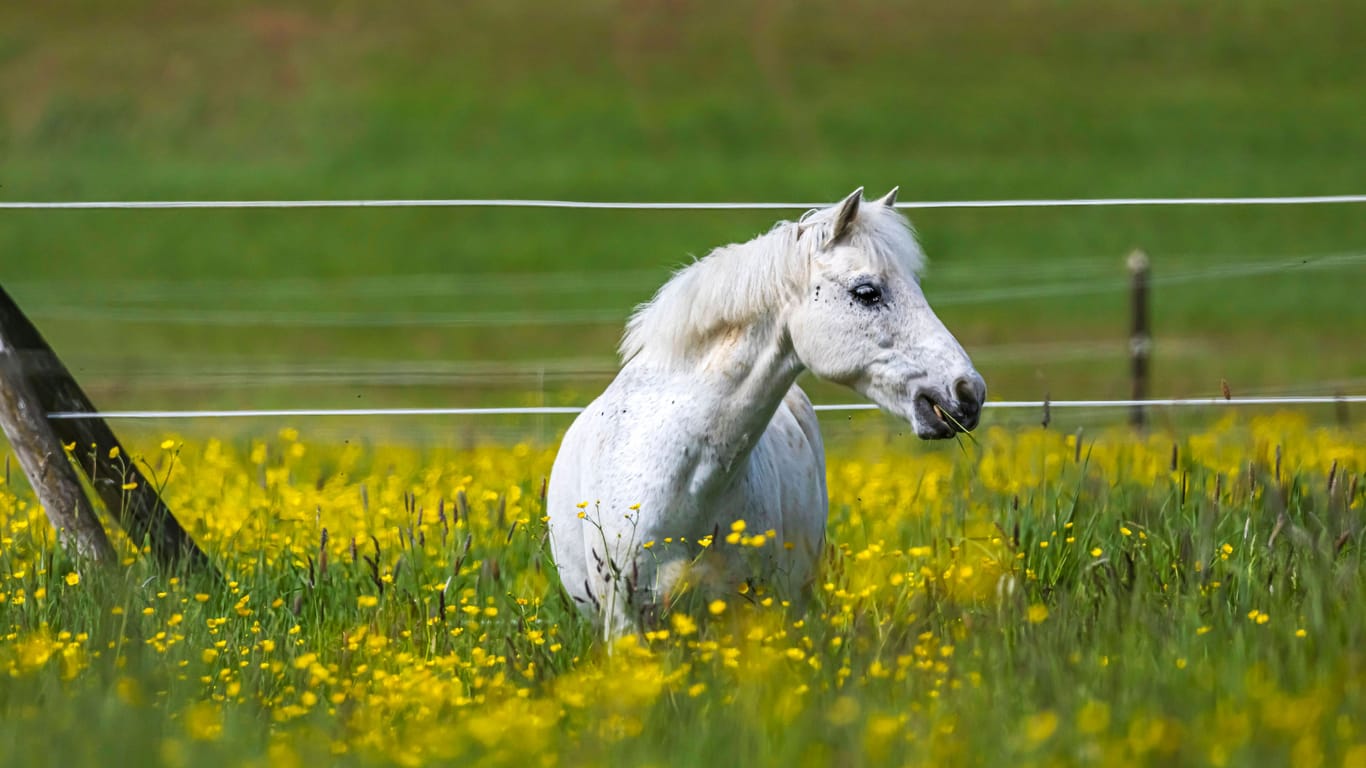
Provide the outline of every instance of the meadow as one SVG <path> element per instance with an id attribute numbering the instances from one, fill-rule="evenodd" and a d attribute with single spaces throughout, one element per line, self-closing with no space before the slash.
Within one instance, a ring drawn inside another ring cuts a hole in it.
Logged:
<path id="1" fill-rule="evenodd" d="M 494 198 L 835 201 L 859 185 L 878 195 L 899 184 L 902 200 L 1359 193 L 1366 170 L 1366 75 L 1358 64 L 1362 3 L 1255 0 L 1229 8 L 1176 0 L 1132 2 L 822 3 L 752 0 L 708 7 L 660 2 L 410 1 L 400 11 L 354 4 L 293 2 L 190 9 L 126 0 L 68 5 L 10 4 L 0 12 L 0 198 L 11 200 Z M 694 254 L 755 235 L 795 211 L 654 212 L 404 209 L 316 211 L 6 211 L 0 218 L 0 277 L 106 407 L 423 405 L 471 402 L 582 402 L 602 385 L 625 314 Z M 1153 259 L 1156 395 L 1216 395 L 1222 377 L 1239 393 L 1351 389 L 1366 378 L 1360 347 L 1366 218 L 1358 205 L 1335 206 L 911 211 L 931 259 L 925 293 L 973 354 L 996 396 L 1008 399 L 1126 396 L 1124 256 L 1141 246 Z"/>
<path id="2" fill-rule="evenodd" d="M 605 644 L 559 590 L 548 557 L 540 494 L 554 451 L 546 445 L 497 443 L 465 448 L 313 440 L 296 429 L 236 440 L 150 436 L 128 460 L 146 467 L 179 517 L 221 566 L 226 585 L 203 576 L 162 574 L 125 539 L 122 565 L 105 572 L 78 567 L 65 556 L 19 478 L 0 485 L 0 751 L 12 764 L 93 764 L 112 756 L 164 765 L 513 765 L 762 763 L 811 765 L 1156 764 L 1355 766 L 1366 764 L 1366 629 L 1358 612 L 1365 593 L 1366 432 L 1284 414 L 1227 418 L 1203 429 L 1061 434 L 1054 430 L 989 428 L 960 445 L 928 447 L 872 429 L 854 430 L 828 468 L 832 506 L 827 563 L 804 615 L 757 586 L 705 605 L 685 598 L 641 633 Z M 646 546 L 764 547 L 768 536 L 739 524 L 704 542 L 655 542 Z"/>
<path id="3" fill-rule="evenodd" d="M 20 765 L 508 765 L 777 763 L 807 765 L 1366 765 L 1365 427 L 1324 407 L 1293 413 L 1156 412 L 1148 434 L 1114 428 L 1121 411 L 1057 412 L 1046 430 L 1035 412 L 990 411 L 975 439 L 928 446 L 872 414 L 826 420 L 832 512 L 825 569 L 804 615 L 756 588 L 712 605 L 686 601 L 641 634 L 606 644 L 557 589 L 545 541 L 541 491 L 563 420 L 201 421 L 114 424 L 181 520 L 220 566 L 223 578 L 160 572 L 135 542 L 119 541 L 122 563 L 103 572 L 70 561 L 9 458 L 0 487 L 0 763 Z M 519 198 L 673 201 L 836 200 L 858 186 L 910 200 L 1350 194 L 1366 191 L 1366 69 L 1358 66 L 1366 5 L 1358 2 L 932 2 L 740 0 L 722 5 L 650 0 L 406 2 L 401 6 L 299 2 L 195 6 L 120 1 L 0 5 L 0 200 Z M 613 375 L 622 320 L 681 263 L 802 211 L 653 212 L 459 209 L 0 212 L 0 278 L 102 408 L 116 409 L 584 404 Z M 1361 205 L 910 211 L 930 258 L 924 293 L 987 378 L 991 399 L 1127 397 L 1126 255 L 1142 247 L 1154 262 L 1154 397 L 1362 392 L 1366 221 Z M 707 547 L 768 547 L 766 531 L 720 530 Z M 846 391 L 803 380 L 819 403 L 852 398 Z"/>

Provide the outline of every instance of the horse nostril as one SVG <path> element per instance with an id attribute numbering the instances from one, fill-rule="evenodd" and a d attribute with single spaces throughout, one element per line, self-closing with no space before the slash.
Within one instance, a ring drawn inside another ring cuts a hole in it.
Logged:
<path id="1" fill-rule="evenodd" d="M 985 397 L 985 383 L 979 375 L 974 373 L 970 375 L 958 378 L 954 383 L 953 391 L 959 401 L 960 406 L 965 413 L 976 413 L 982 407 Z"/>

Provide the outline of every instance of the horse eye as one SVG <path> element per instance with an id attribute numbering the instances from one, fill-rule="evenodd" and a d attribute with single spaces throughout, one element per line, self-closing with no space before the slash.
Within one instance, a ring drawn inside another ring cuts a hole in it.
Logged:
<path id="1" fill-rule="evenodd" d="M 852 288 L 851 293 L 854 298 L 864 305 L 869 307 L 874 306 L 880 303 L 882 299 L 882 292 L 878 287 L 871 283 L 862 283 Z"/>

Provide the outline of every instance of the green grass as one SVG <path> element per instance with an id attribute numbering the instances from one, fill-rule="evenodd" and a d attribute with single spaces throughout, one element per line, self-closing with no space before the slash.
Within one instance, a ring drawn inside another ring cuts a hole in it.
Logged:
<path id="1" fill-rule="evenodd" d="M 1356 4 L 1255 2 L 1228 9 L 1171 0 L 1157 3 L 861 4 L 741 3 L 703 13 L 630 4 L 412 3 L 399 12 L 302 4 L 191 11 L 134 3 L 0 11 L 0 195 L 9 200 L 420 197 L 532 197 L 633 200 L 833 200 L 859 184 L 876 193 L 899 183 L 903 199 L 1356 193 L 1366 172 L 1366 111 L 1353 31 L 1366 21 Z M 418 361 L 598 360 L 609 366 L 621 319 L 689 255 L 766 230 L 776 213 L 387 210 L 382 211 L 6 212 L 0 220 L 0 276 L 107 406 L 348 404 L 506 401 L 540 397 L 537 381 L 412 387 L 361 380 L 214 387 L 204 369 L 279 361 L 358 368 Z M 933 264 L 925 290 L 980 363 L 994 394 L 1009 398 L 1125 395 L 1123 291 L 1057 292 L 1057 283 L 1123 280 L 1122 260 L 1133 246 L 1149 250 L 1159 277 L 1225 264 L 1362 252 L 1366 230 L 1360 206 L 914 212 Z M 1366 268 L 1359 260 L 1331 268 L 1158 286 L 1155 301 L 1157 394 L 1213 394 L 1224 377 L 1237 391 L 1354 387 L 1366 376 L 1356 328 L 1366 327 L 1359 291 Z M 384 313 L 390 320 L 438 311 L 446 323 L 370 327 L 221 322 L 245 310 L 268 313 Z M 966 291 L 1028 290 L 1045 285 L 1050 296 L 949 302 Z M 586 377 L 549 385 L 550 397 L 584 397 L 602 382 Z M 359 295 L 355 286 L 389 275 L 410 279 L 377 295 Z M 1022 353 L 1029 343 L 1094 350 L 1090 356 Z M 577 289 L 530 277 L 550 272 L 583 275 Z M 494 312 L 543 319 L 506 329 Z M 272 289 L 297 278 L 311 286 L 282 297 Z M 157 366 L 182 373 L 178 387 L 156 380 Z"/>
<path id="2" fill-rule="evenodd" d="M 759 604 L 764 594 L 734 595 L 718 619 L 704 602 L 683 600 L 662 623 L 671 635 L 634 638 L 611 654 L 553 584 L 536 496 L 550 451 L 488 446 L 471 451 L 272 438 L 177 447 L 174 473 L 166 450 L 147 451 L 173 506 L 233 580 L 226 588 L 194 577 L 171 581 L 139 556 L 108 573 L 77 567 L 55 548 L 20 486 L 0 488 L 0 749 L 17 764 L 101 764 L 111 755 L 164 765 L 327 764 L 709 764 L 723 758 L 748 764 L 1107 764 L 1354 765 L 1366 748 L 1363 643 L 1362 455 L 1360 430 L 1308 429 L 1300 419 L 1285 417 L 1140 438 L 1119 430 L 1099 434 L 1080 445 L 1040 430 L 990 431 L 964 452 L 868 442 L 831 456 L 831 548 L 809 612 L 802 617 Z M 677 615 L 693 616 L 699 632 L 689 635 Z"/>

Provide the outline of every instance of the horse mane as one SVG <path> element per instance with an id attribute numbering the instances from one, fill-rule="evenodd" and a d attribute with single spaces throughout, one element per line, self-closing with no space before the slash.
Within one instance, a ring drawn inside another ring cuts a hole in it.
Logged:
<path id="1" fill-rule="evenodd" d="M 639 357 L 666 368 L 681 367 L 697 357 L 711 337 L 734 328 L 747 326 L 776 311 L 803 292 L 808 283 L 811 258 L 832 235 L 837 207 L 810 211 L 797 222 L 781 221 L 767 232 L 747 242 L 718 247 L 704 257 L 677 270 L 650 300 L 638 306 L 628 321 L 619 349 L 623 363 Z M 909 221 L 892 207 L 866 203 L 861 205 L 844 241 L 868 255 L 875 269 L 915 276 L 922 271 L 925 259 Z"/>

